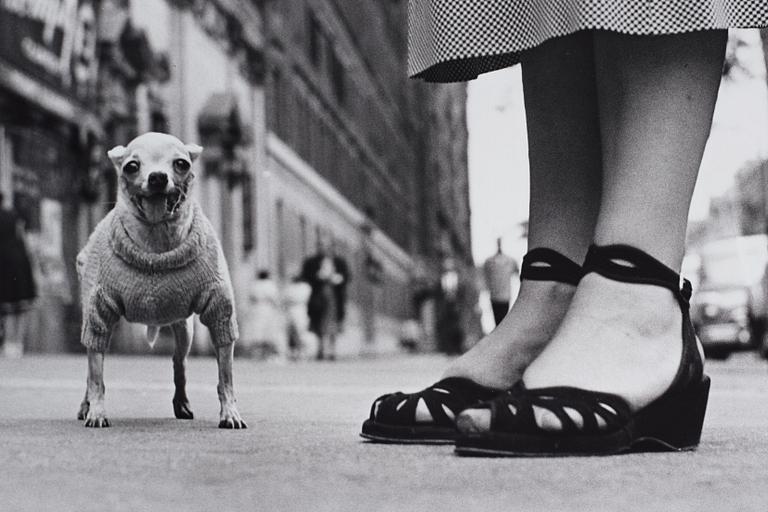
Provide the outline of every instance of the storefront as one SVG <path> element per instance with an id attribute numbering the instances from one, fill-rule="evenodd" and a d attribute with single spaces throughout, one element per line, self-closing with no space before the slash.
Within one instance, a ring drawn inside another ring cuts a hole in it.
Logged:
<path id="1" fill-rule="evenodd" d="M 96 57 L 96 12 L 93 0 L 56 0 L 18 1 L 0 0 L 0 188 L 6 197 L 6 206 L 13 206 L 24 220 L 27 244 L 33 264 L 39 296 L 25 344 L 25 350 L 54 352 L 72 350 L 78 348 L 77 284 L 74 263 L 78 248 L 84 243 L 91 226 L 88 205 L 95 199 L 92 180 L 92 149 L 100 134 L 99 123 L 92 110 L 95 100 L 97 62 Z"/>

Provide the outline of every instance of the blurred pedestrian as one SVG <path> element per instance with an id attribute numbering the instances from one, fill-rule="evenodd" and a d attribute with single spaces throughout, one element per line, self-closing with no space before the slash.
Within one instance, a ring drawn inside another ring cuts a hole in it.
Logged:
<path id="1" fill-rule="evenodd" d="M 335 244 L 332 247 L 332 259 L 335 272 L 341 278 L 335 281 L 333 286 L 336 303 L 336 315 L 338 330 L 339 334 L 344 330 L 347 308 L 348 287 L 351 280 L 351 274 L 348 263 L 344 257 L 337 253 Z"/>
<path id="2" fill-rule="evenodd" d="M 284 303 L 285 309 L 289 359 L 294 360 L 300 359 L 307 348 L 307 337 L 306 335 L 309 331 L 309 320 L 307 307 L 312 290 L 309 285 L 301 280 L 301 275 L 297 275 L 286 285 L 284 295 Z"/>
<path id="3" fill-rule="evenodd" d="M 415 318 L 408 318 L 401 323 L 399 338 L 399 344 L 402 349 L 410 353 L 415 353 L 419 351 L 423 336 L 421 325 Z"/>
<path id="4" fill-rule="evenodd" d="M 247 296 L 247 310 L 242 321 L 240 340 L 238 344 L 240 353 L 245 356 L 258 358 L 287 357 L 287 346 L 283 324 L 283 318 L 282 303 L 277 285 L 267 270 L 260 270 L 248 289 Z"/>
<path id="5" fill-rule="evenodd" d="M 302 268 L 302 280 L 310 285 L 311 293 L 308 303 L 307 309 L 310 322 L 309 328 L 318 338 L 317 360 L 326 359 L 335 360 L 336 340 L 345 317 L 346 307 L 346 288 L 349 277 L 348 267 L 342 258 L 333 255 L 330 250 L 330 243 L 322 237 L 318 242 L 318 253 L 306 259 Z"/>
<path id="6" fill-rule="evenodd" d="M 494 317 L 495 324 L 498 325 L 507 313 L 510 305 L 511 295 L 512 279 L 520 272 L 516 261 L 502 252 L 502 238 L 497 238 L 497 252 L 485 261 L 483 268 L 485 277 L 486 285 L 488 289 Z"/>
<path id="7" fill-rule="evenodd" d="M 418 393 L 388 395 L 376 401 L 362 433 L 372 439 L 406 442 L 455 442 L 458 453 L 469 455 L 609 454 L 638 449 L 693 449 L 699 442 L 710 386 L 689 314 L 690 283 L 679 284 L 689 206 L 713 117 L 729 28 L 768 26 L 768 2 L 725 0 L 639 2 L 623 1 L 442 2 L 434 0 L 409 0 L 409 66 L 413 76 L 438 82 L 470 80 L 483 73 L 521 62 L 530 163 L 529 251 L 522 262 L 520 294 L 499 326 L 449 367 L 442 380 Z"/>
<path id="8" fill-rule="evenodd" d="M 437 322 L 436 329 L 438 350 L 448 355 L 459 355 L 463 350 L 465 338 L 464 321 L 464 316 L 461 310 L 464 289 L 460 274 L 453 258 L 446 258 L 443 262 L 443 269 L 440 278 L 439 292 L 436 298 L 436 310 Z"/>
<path id="9" fill-rule="evenodd" d="M 29 255 L 25 244 L 23 224 L 19 216 L 10 208 L 5 207 L 4 196 L 0 191 L 0 321 L 2 321 L 2 349 L 0 353 L 6 357 L 19 357 L 23 354 L 24 340 L 27 324 L 27 313 L 31 308 L 36 295 L 36 287 L 32 271 Z"/>

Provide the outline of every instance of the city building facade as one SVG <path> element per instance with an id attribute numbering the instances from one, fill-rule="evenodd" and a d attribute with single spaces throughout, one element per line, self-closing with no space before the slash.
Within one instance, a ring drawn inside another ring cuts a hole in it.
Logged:
<path id="1" fill-rule="evenodd" d="M 356 3 L 326 0 L 305 0 L 292 2 L 268 2 L 265 7 L 266 49 L 267 146 L 269 183 L 260 190 L 273 213 L 264 212 L 269 239 L 264 247 L 272 255 L 277 275 L 287 278 L 298 270 L 302 258 L 313 252 L 319 237 L 331 238 L 338 253 L 350 262 L 353 270 L 348 328 L 342 339 L 378 347 L 395 345 L 402 322 L 410 318 L 421 318 L 426 344 L 434 344 L 434 309 L 444 259 L 459 260 L 469 288 L 475 287 L 471 277 L 467 158 L 466 93 L 465 84 L 423 84 L 406 78 L 407 31 L 407 1 Z"/>
<path id="2" fill-rule="evenodd" d="M 6 207 L 15 207 L 27 230 L 26 245 L 34 264 L 39 306 L 32 314 L 27 346 L 29 350 L 69 350 L 68 342 L 77 336 L 78 322 L 75 317 L 77 285 L 73 261 L 81 243 L 86 211 L 94 199 L 89 180 L 89 172 L 97 165 L 91 153 L 94 143 L 101 135 L 101 125 L 96 107 L 98 72 L 97 39 L 97 6 L 95 2 L 85 0 L 61 2 L 0 2 L 0 189 L 5 197 Z"/>
<path id="3" fill-rule="evenodd" d="M 303 260 L 315 253 L 320 240 L 328 241 L 351 268 L 347 319 L 337 347 L 341 355 L 395 351 L 404 320 L 421 319 L 427 340 L 434 337 L 434 306 L 446 260 L 456 261 L 471 283 L 471 269 L 466 146 L 465 85 L 425 85 L 406 79 L 406 1 L 352 3 L 332 0 L 262 1 L 240 0 L 39 0 L 54 12 L 72 12 L 72 29 L 43 17 L 26 2 L 0 2 L 0 28 L 15 27 L 25 14 L 33 40 L 25 44 L 23 35 L 3 30 L 0 66 L 0 189 L 17 205 L 37 213 L 27 222 L 31 240 L 41 238 L 40 247 L 56 247 L 47 287 L 55 291 L 59 315 L 72 323 L 65 346 L 29 348 L 33 350 L 76 350 L 77 298 L 74 257 L 97 222 L 115 203 L 116 174 L 105 157 L 107 149 L 147 130 L 166 131 L 204 147 L 193 192 L 219 233 L 232 276 L 240 316 L 248 315 L 246 293 L 257 272 L 268 269 L 281 285 L 298 276 Z M 117 349 L 131 351 L 140 348 L 140 329 L 124 325 L 114 342 Z M 69 66 L 66 78 L 41 47 L 46 44 Z M 205 329 L 197 329 L 194 351 L 208 352 Z M 19 52 L 18 45 L 29 62 L 14 61 Z M 24 13 L 11 12 L 7 6 L 23 6 Z M 67 43 L 67 30 L 73 30 L 75 43 Z M 31 150 L 43 146 L 56 155 Z M 31 178 L 18 169 L 34 168 Z"/>

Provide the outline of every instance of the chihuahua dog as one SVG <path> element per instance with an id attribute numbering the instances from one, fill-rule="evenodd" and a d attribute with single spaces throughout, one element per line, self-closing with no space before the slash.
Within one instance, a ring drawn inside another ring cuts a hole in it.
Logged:
<path id="1" fill-rule="evenodd" d="M 109 427 L 104 405 L 103 360 L 114 328 L 120 317 L 147 325 L 147 336 L 151 347 L 158 337 L 174 339 L 175 345 L 173 360 L 175 391 L 172 402 L 176 419 L 192 419 L 193 415 L 185 390 L 185 365 L 192 341 L 191 316 L 196 313 L 209 330 L 216 350 L 219 380 L 217 389 L 221 406 L 219 428 L 247 428 L 237 409 L 233 390 L 232 365 L 234 342 L 238 336 L 232 287 L 222 249 L 212 226 L 190 194 L 193 179 L 192 164 L 202 151 L 200 146 L 184 143 L 169 134 L 150 132 L 135 138 L 126 147 L 118 146 L 107 152 L 118 173 L 118 199 L 115 207 L 97 226 L 77 258 L 83 313 L 81 342 L 87 348 L 88 360 L 87 388 L 77 416 L 88 427 Z"/>

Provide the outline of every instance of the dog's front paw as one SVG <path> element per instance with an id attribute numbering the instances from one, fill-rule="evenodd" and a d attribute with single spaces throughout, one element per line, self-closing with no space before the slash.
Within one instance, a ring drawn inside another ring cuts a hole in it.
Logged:
<path id="1" fill-rule="evenodd" d="M 219 428 L 232 429 L 246 429 L 247 425 L 240 415 L 237 409 L 234 405 L 228 405 L 230 406 L 223 407 L 220 416 Z"/>
<path id="2" fill-rule="evenodd" d="M 110 426 L 108 419 L 106 417 L 105 409 L 101 406 L 98 407 L 93 404 L 91 404 L 85 418 L 84 426 L 94 428 L 105 428 Z"/>
<path id="3" fill-rule="evenodd" d="M 175 417 L 178 419 L 193 419 L 194 416 L 188 401 L 175 398 L 172 400 Z"/>

